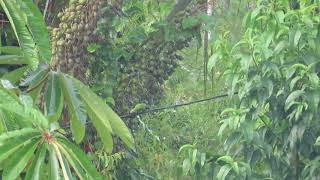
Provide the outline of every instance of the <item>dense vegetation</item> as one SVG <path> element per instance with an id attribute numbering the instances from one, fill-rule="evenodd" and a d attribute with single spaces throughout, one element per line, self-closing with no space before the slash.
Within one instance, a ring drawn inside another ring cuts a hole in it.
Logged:
<path id="1" fill-rule="evenodd" d="M 222 0 L 71 0 L 67 1 L 31 0 L 0 0 L 0 175 L 3 180 L 26 179 L 166 179 L 289 179 L 320 179 L 320 128 L 318 124 L 320 96 L 320 0 L 242 0 L 238 1 Z"/>

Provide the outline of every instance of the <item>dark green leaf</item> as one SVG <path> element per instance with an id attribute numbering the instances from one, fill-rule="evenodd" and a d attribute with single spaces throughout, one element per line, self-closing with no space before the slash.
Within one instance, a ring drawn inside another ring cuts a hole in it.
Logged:
<path id="1" fill-rule="evenodd" d="M 38 144 L 38 141 L 34 140 L 32 142 L 20 148 L 14 153 L 12 157 L 8 159 L 8 160 L 5 164 L 2 176 L 3 179 L 16 179 L 24 169 L 33 155 L 36 148 Z"/>
<path id="2" fill-rule="evenodd" d="M 34 158 L 31 165 L 30 166 L 26 174 L 25 180 L 41 180 L 41 174 L 43 170 L 44 172 L 44 166 L 47 149 L 48 146 L 47 143 L 43 143 Z"/>
<path id="3" fill-rule="evenodd" d="M 62 86 L 63 96 L 65 97 L 68 108 L 68 112 L 70 117 L 71 129 L 72 133 L 74 136 L 76 142 L 79 143 L 81 142 L 85 135 L 85 126 L 87 115 L 86 117 L 86 112 L 84 106 L 82 102 L 79 98 L 79 93 L 78 91 L 82 89 L 77 89 L 76 86 L 72 80 L 67 76 L 61 73 L 59 76 L 60 76 L 60 81 Z M 90 103 L 95 103 L 94 101 Z"/>
<path id="4" fill-rule="evenodd" d="M 73 144 L 64 139 L 60 138 L 59 141 L 66 151 L 68 152 L 71 157 L 78 161 L 78 162 L 81 166 L 86 172 L 88 177 L 93 180 L 98 180 L 102 178 L 93 165 L 87 157 L 87 155 L 79 148 Z"/>
<path id="5" fill-rule="evenodd" d="M 50 167 L 49 172 L 49 179 L 52 180 L 60 180 L 59 167 L 59 165 L 56 153 L 54 149 L 53 145 L 49 145 L 48 148 L 49 146 L 49 169 Z"/>
<path id="6" fill-rule="evenodd" d="M 53 72 L 51 73 L 50 73 L 45 94 L 45 107 L 48 119 L 51 121 L 49 122 L 54 122 L 58 120 L 60 118 L 63 108 L 63 98 L 61 86 L 58 74 L 54 72 Z"/>

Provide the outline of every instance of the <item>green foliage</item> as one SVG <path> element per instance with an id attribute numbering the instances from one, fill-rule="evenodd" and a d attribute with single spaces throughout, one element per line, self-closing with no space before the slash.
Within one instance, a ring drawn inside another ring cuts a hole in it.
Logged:
<path id="1" fill-rule="evenodd" d="M 20 46 L 21 51 L 16 47 L 1 47 L 1 51 L 0 64 L 9 65 L 9 72 L 11 67 L 21 67 L 5 74 L 1 77 L 0 92 L 0 129 L 2 133 L 0 137 L 0 164 L 3 179 L 15 179 L 26 173 L 26 179 L 73 179 L 77 177 L 81 179 L 103 179 L 84 152 L 66 138 L 59 125 L 64 105 L 66 103 L 66 110 L 69 114 L 71 131 L 76 144 L 82 142 L 85 135 L 86 124 L 88 115 L 104 141 L 107 152 L 112 152 L 113 143 L 112 134 L 119 136 L 129 148 L 134 148 L 134 141 L 130 131 L 114 111 L 102 100 L 81 82 L 63 73 L 53 71 L 50 66 L 51 52 L 47 30 L 41 14 L 32 1 L 11 1 L 1 0 L 0 4 L 9 19 Z M 22 78 L 28 70 L 27 77 Z M 19 83 L 20 89 L 14 85 Z M 44 108 L 44 114 L 39 110 Z M 7 80 L 12 80 L 13 84 Z M 30 66 L 23 66 L 25 64 Z"/>
<path id="2" fill-rule="evenodd" d="M 229 101 L 228 99 L 217 102 L 208 102 L 201 104 L 196 104 L 175 109 L 171 109 L 148 115 L 143 115 L 134 119 L 140 124 L 134 134 L 136 143 L 136 153 L 129 153 L 124 160 L 117 166 L 115 176 L 119 179 L 124 179 L 128 178 L 135 179 L 203 179 L 215 177 L 213 165 L 216 165 L 216 160 L 223 151 L 221 147 L 223 143 L 217 135 L 218 128 L 219 114 Z M 171 77 L 165 83 L 165 96 L 161 103 L 164 106 L 171 104 L 182 103 L 198 99 L 203 95 L 203 82 L 199 81 L 203 76 L 199 72 L 203 68 L 200 56 L 196 61 L 196 42 L 193 47 L 187 48 L 180 53 L 184 58 Z M 223 91 L 224 85 L 223 81 L 217 79 L 213 88 L 208 91 L 209 95 L 215 95 Z M 188 172 L 186 167 L 183 174 L 183 166 L 188 167 L 189 161 L 191 166 Z M 196 157 L 192 156 L 195 150 Z M 184 144 L 193 144 L 188 146 Z M 184 149 L 179 152 L 179 149 Z"/>
<path id="3" fill-rule="evenodd" d="M 311 179 L 319 176 L 318 171 L 314 171 L 318 168 L 313 162 L 318 158 L 319 148 L 314 145 L 319 134 L 317 119 L 319 115 L 319 98 L 318 94 L 319 88 L 319 67 L 318 63 L 319 55 L 319 30 L 318 25 L 320 20 L 317 10 L 319 3 L 308 1 L 300 1 L 300 9 L 292 9 L 286 1 L 259 1 L 258 5 L 252 12 L 248 13 L 244 20 L 245 32 L 241 40 L 232 47 L 228 46 L 222 41 L 216 41 L 216 52 L 212 57 L 213 64 L 223 64 L 228 69 L 224 72 L 224 76 L 228 80 L 231 93 L 239 89 L 239 103 L 233 108 L 227 109 L 220 115 L 225 118 L 221 120 L 220 135 L 226 135 L 225 130 L 230 134 L 226 142 L 231 142 L 226 144 L 227 154 L 238 164 L 240 173 L 232 172 L 222 166 L 220 170 L 222 179 L 259 179 L 263 178 L 282 179 Z"/>
<path id="4" fill-rule="evenodd" d="M 51 53 L 49 40 L 48 35 L 45 28 L 44 23 L 41 24 L 42 20 L 36 23 L 38 24 L 36 25 L 35 21 L 38 21 L 40 17 L 42 19 L 41 14 L 35 5 L 29 1 L 13 1 L 1 0 L 0 2 L 2 8 L 5 12 L 15 33 L 21 49 L 22 49 L 22 53 L 23 57 L 27 63 L 34 69 L 38 66 L 39 60 L 39 56 L 38 52 L 41 51 L 45 55 L 40 59 L 47 62 L 51 60 Z M 41 34 L 35 34 L 37 33 L 32 34 L 31 32 L 37 32 L 41 30 Z M 43 39 L 40 41 L 41 37 Z"/>
<path id="5" fill-rule="evenodd" d="M 74 175 L 81 177 L 77 171 L 83 171 L 92 177 L 83 177 L 80 179 L 95 179 L 98 177 L 97 172 L 93 170 L 95 169 L 83 153 L 81 154 L 81 150 L 73 145 L 54 129 L 49 129 L 49 126 L 41 125 L 45 123 L 48 125 L 49 120 L 45 119 L 39 111 L 33 108 L 31 104 L 21 105 L 24 103 L 5 92 L 5 88 L 1 87 L 1 93 L 3 97 L 7 97 L 8 100 L 11 99 L 10 104 L 9 101 L 0 103 L 1 110 L 5 110 L 9 113 L 12 113 L 23 118 L 32 115 L 32 121 L 28 121 L 29 128 L 25 127 L 21 129 L 6 132 L 0 135 L 0 149 L 1 153 L 0 160 L 1 167 L 3 168 L 2 179 L 16 179 L 20 173 L 27 172 L 27 179 L 33 177 L 32 179 L 41 179 L 47 176 L 45 172 L 49 172 L 45 164 L 47 163 L 44 159 L 47 150 L 49 150 L 51 154 L 48 164 L 53 164 L 58 162 L 52 162 L 58 159 L 60 166 L 55 165 L 55 172 L 54 176 L 60 176 L 58 171 L 61 168 L 64 177 L 67 175 L 65 174 L 66 168 L 61 165 L 65 163 L 70 164 L 72 160 L 72 168 L 74 168 L 76 172 Z M 76 157 L 81 156 L 83 157 L 79 159 L 71 158 L 64 162 L 62 160 L 62 156 L 70 156 L 72 155 Z M 15 104 L 16 109 L 4 108 L 4 106 L 12 105 Z M 42 172 L 44 176 L 40 175 L 40 167 L 44 168 Z M 30 160 L 32 162 L 32 166 L 27 166 Z M 63 152 L 63 146 L 68 150 Z M 79 170 L 79 166 L 76 164 L 81 164 L 81 168 Z"/>

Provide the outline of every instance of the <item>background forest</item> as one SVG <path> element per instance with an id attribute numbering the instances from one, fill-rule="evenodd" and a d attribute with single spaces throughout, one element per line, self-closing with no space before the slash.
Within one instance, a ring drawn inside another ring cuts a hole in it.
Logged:
<path id="1" fill-rule="evenodd" d="M 277 180 L 320 179 L 320 130 L 319 121 L 320 86 L 319 82 L 320 68 L 320 0 L 134 0 L 0 0 L 0 174 L 3 180 L 26 179 L 34 180 L 47 179 L 53 180 L 64 179 L 120 179 L 172 179 L 223 180 L 240 179 L 249 180 L 272 179 Z"/>

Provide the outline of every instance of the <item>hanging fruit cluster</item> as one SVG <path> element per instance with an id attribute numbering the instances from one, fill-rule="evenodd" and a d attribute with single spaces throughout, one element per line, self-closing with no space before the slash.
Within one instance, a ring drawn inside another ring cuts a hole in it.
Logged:
<path id="1" fill-rule="evenodd" d="M 192 39 L 199 31 L 199 26 L 188 29 L 182 28 L 182 23 L 183 17 L 188 16 L 190 12 L 186 11 L 185 13 L 177 17 L 169 24 L 164 27 L 164 28 L 153 34 L 143 46 L 133 46 L 127 50 L 130 51 L 135 52 L 131 59 L 121 64 L 120 75 L 118 78 L 118 84 L 115 91 L 115 95 L 117 110 L 122 112 L 126 112 L 133 108 L 138 103 L 144 103 L 148 105 L 154 105 L 160 102 L 163 92 L 164 81 L 167 80 L 174 71 L 182 57 L 178 55 L 178 51 L 189 46 Z M 166 39 L 165 31 L 168 26 L 174 27 L 174 35 L 170 39 Z"/>
<path id="2" fill-rule="evenodd" d="M 96 88 L 98 93 L 106 98 L 113 96 L 116 102 L 116 110 L 121 113 L 126 113 L 138 103 L 144 103 L 148 105 L 153 105 L 159 102 L 163 94 L 163 85 L 165 80 L 167 80 L 177 66 L 182 57 L 178 55 L 178 51 L 188 46 L 192 39 L 199 34 L 199 26 L 187 28 L 182 28 L 182 22 L 184 18 L 193 15 L 190 8 L 172 19 L 153 33 L 148 34 L 145 43 L 128 41 L 120 45 L 114 43 L 120 37 L 111 36 L 112 26 L 107 20 L 112 16 L 119 16 L 119 12 L 115 13 L 106 12 L 106 9 L 115 9 L 108 4 L 103 0 L 87 1 L 89 0 L 73 0 L 70 4 L 64 11 L 58 14 L 60 21 L 59 27 L 52 29 L 53 61 L 56 67 L 62 71 L 70 73 Z M 94 51 L 94 53 L 89 53 L 87 49 L 88 45 L 93 43 L 103 47 Z M 168 26 L 175 35 L 168 37 Z M 122 51 L 120 59 L 116 52 Z M 124 53 L 131 54 L 124 58 Z"/>
<path id="3" fill-rule="evenodd" d="M 88 55 L 87 48 L 88 44 L 92 42 L 99 42 L 99 38 L 96 30 L 100 7 L 104 4 L 103 0 L 72 0 L 66 9 L 58 14 L 58 18 L 61 20 L 58 27 L 52 29 L 52 46 L 53 62 L 53 66 L 62 71 L 72 74 L 78 78 L 84 81 L 86 79 L 85 75 Z"/>

